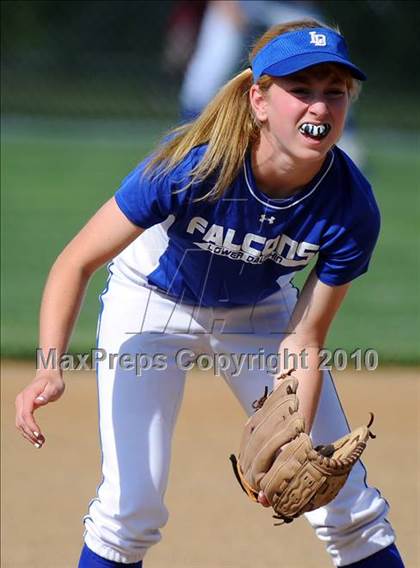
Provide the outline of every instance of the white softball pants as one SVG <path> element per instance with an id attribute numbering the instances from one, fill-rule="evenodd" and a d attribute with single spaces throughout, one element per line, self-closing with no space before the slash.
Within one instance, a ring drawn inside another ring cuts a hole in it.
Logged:
<path id="1" fill-rule="evenodd" d="M 185 373 L 177 362 L 177 353 L 186 348 L 195 354 L 258 353 L 262 348 L 266 354 L 276 352 L 297 297 L 296 290 L 290 285 L 255 306 L 230 309 L 195 308 L 191 306 L 177 304 L 167 296 L 138 285 L 115 273 L 110 278 L 102 297 L 103 307 L 98 326 L 98 347 L 110 354 L 150 354 L 161 354 L 166 370 L 158 368 L 143 369 L 139 378 L 135 369 L 125 369 L 122 364 L 113 368 L 108 357 L 97 366 L 100 433 L 103 459 L 102 468 L 103 479 L 85 517 L 85 541 L 88 547 L 103 558 L 123 563 L 132 563 L 143 559 L 149 547 L 161 540 L 160 529 L 169 520 L 164 498 L 168 479 L 172 436 L 184 389 Z M 325 544 L 334 564 L 340 566 L 355 562 L 391 544 L 394 540 L 393 529 L 385 517 L 389 506 L 376 489 L 367 486 L 364 466 L 358 462 L 338 497 L 328 505 L 305 515 L 317 534 Z M 348 433 L 348 425 L 330 375 L 326 373 L 319 405 L 311 434 L 314 444 L 329 442 Z M 246 364 L 238 376 L 226 370 L 223 377 L 248 414 L 252 413 L 252 402 L 262 395 L 265 385 L 272 389 L 272 376 L 264 370 L 250 370 Z"/>

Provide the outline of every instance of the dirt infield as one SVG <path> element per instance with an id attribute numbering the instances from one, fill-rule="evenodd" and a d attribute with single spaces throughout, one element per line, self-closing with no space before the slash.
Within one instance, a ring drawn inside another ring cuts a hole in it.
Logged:
<path id="1" fill-rule="evenodd" d="M 331 565 L 322 545 L 317 539 L 303 518 L 286 527 L 273 527 L 269 512 L 247 500 L 243 495 L 232 475 L 228 458 L 232 450 L 236 450 L 244 416 L 238 404 L 221 380 L 206 373 L 192 373 L 188 380 L 185 398 L 176 430 L 170 482 L 166 502 L 171 513 L 168 525 L 163 529 L 163 540 L 147 556 L 145 568 L 323 568 Z M 83 529 L 81 519 L 100 479 L 100 460 L 96 419 L 97 410 L 95 374 L 87 372 L 67 373 L 67 389 L 62 401 L 39 411 L 39 421 L 47 438 L 46 446 L 40 451 L 33 449 L 19 436 L 14 427 L 14 396 L 32 377 L 32 364 L 4 362 L 2 371 L 2 567 L 49 568 L 71 568 L 76 567 L 82 541 Z M 351 425 L 365 422 L 368 410 L 374 410 L 376 417 L 374 428 L 378 438 L 370 445 L 364 461 L 368 468 L 370 483 L 378 487 L 391 505 L 390 519 L 397 532 L 398 544 L 408 568 L 420 566 L 418 536 L 420 532 L 419 515 L 420 482 L 419 477 L 419 423 L 420 382 L 418 369 L 387 369 L 383 371 L 335 373 L 335 380 Z"/>

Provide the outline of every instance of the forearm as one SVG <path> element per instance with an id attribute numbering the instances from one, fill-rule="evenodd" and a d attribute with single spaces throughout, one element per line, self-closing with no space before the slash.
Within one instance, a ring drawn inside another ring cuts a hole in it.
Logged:
<path id="1" fill-rule="evenodd" d="M 319 351 L 321 347 L 317 341 L 289 336 L 281 344 L 279 350 L 281 360 L 288 361 L 288 369 L 284 369 L 284 372 L 290 371 L 292 367 L 294 368 L 293 375 L 298 379 L 299 383 L 298 389 L 299 409 L 305 421 L 305 430 L 308 434 L 312 427 L 320 396 L 322 385 L 322 373 L 319 369 L 320 364 L 319 357 Z M 274 389 L 279 380 L 275 379 L 274 384 Z"/>
<path id="2" fill-rule="evenodd" d="M 309 433 L 311 429 L 319 401 L 322 384 L 322 374 L 319 370 L 320 365 L 319 354 L 320 350 L 324 345 L 330 325 L 349 287 L 349 284 L 333 287 L 322 283 L 317 277 L 315 270 L 312 270 L 304 286 L 291 316 L 287 329 L 287 334 L 280 346 L 280 354 L 283 361 L 296 361 L 294 374 L 299 381 L 298 394 L 301 413 L 305 420 L 305 429 Z"/>
<path id="3" fill-rule="evenodd" d="M 59 363 L 68 346 L 73 328 L 76 322 L 89 279 L 93 273 L 130 244 L 144 230 L 129 221 L 119 208 L 114 198 L 110 198 L 95 214 L 72 240 L 58 257 L 51 270 L 44 290 L 40 313 L 39 354 L 37 359 L 38 367 L 34 380 L 16 396 L 16 426 L 25 438 L 39 449 L 46 440 L 34 418 L 34 412 L 40 407 L 59 399 L 65 390 Z"/>
<path id="4" fill-rule="evenodd" d="M 57 259 L 51 270 L 44 290 L 40 313 L 39 347 L 42 351 L 43 361 L 47 363 L 46 369 L 54 373 L 59 372 L 59 369 L 54 369 L 54 362 L 59 361 L 60 357 L 67 349 L 74 326 L 76 322 L 91 273 L 72 261 L 71 257 L 65 250 Z M 48 357 L 50 353 L 54 353 L 54 357 Z M 44 367 L 38 372 L 46 372 Z"/>

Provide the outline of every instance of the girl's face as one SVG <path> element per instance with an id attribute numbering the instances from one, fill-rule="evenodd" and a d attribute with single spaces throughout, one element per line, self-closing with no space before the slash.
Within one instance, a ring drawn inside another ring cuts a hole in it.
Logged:
<path id="1" fill-rule="evenodd" d="M 345 77 L 341 70 L 330 64 L 321 64 L 295 74 L 281 78 L 273 78 L 273 84 L 264 92 L 255 84 L 251 89 L 250 96 L 255 115 L 262 125 L 261 135 L 266 137 L 276 149 L 298 159 L 321 159 L 338 140 L 342 133 L 349 104 L 349 95 Z"/>

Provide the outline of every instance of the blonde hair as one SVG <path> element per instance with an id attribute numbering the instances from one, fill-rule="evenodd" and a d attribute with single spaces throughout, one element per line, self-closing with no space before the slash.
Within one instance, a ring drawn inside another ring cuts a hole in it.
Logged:
<path id="1" fill-rule="evenodd" d="M 162 143 L 146 167 L 145 172 L 153 177 L 166 175 L 181 162 L 194 147 L 208 144 L 202 160 L 189 172 L 189 179 L 181 189 L 186 189 L 193 184 L 202 182 L 216 172 L 217 179 L 210 192 L 198 199 L 216 200 L 221 197 L 239 173 L 250 144 L 258 140 L 260 127 L 253 114 L 249 99 L 249 92 L 253 82 L 252 70 L 247 68 L 225 84 L 197 118 L 192 122 L 181 126 L 169 132 L 169 139 Z M 312 19 L 308 19 L 273 26 L 257 41 L 249 55 L 250 65 L 258 52 L 274 38 L 287 32 L 308 28 L 321 27 L 333 29 Z M 359 83 L 346 68 L 333 66 L 334 72 L 345 79 L 351 101 L 356 98 L 359 88 Z M 262 91 L 266 91 L 274 81 L 269 75 L 263 75 L 257 82 Z"/>

